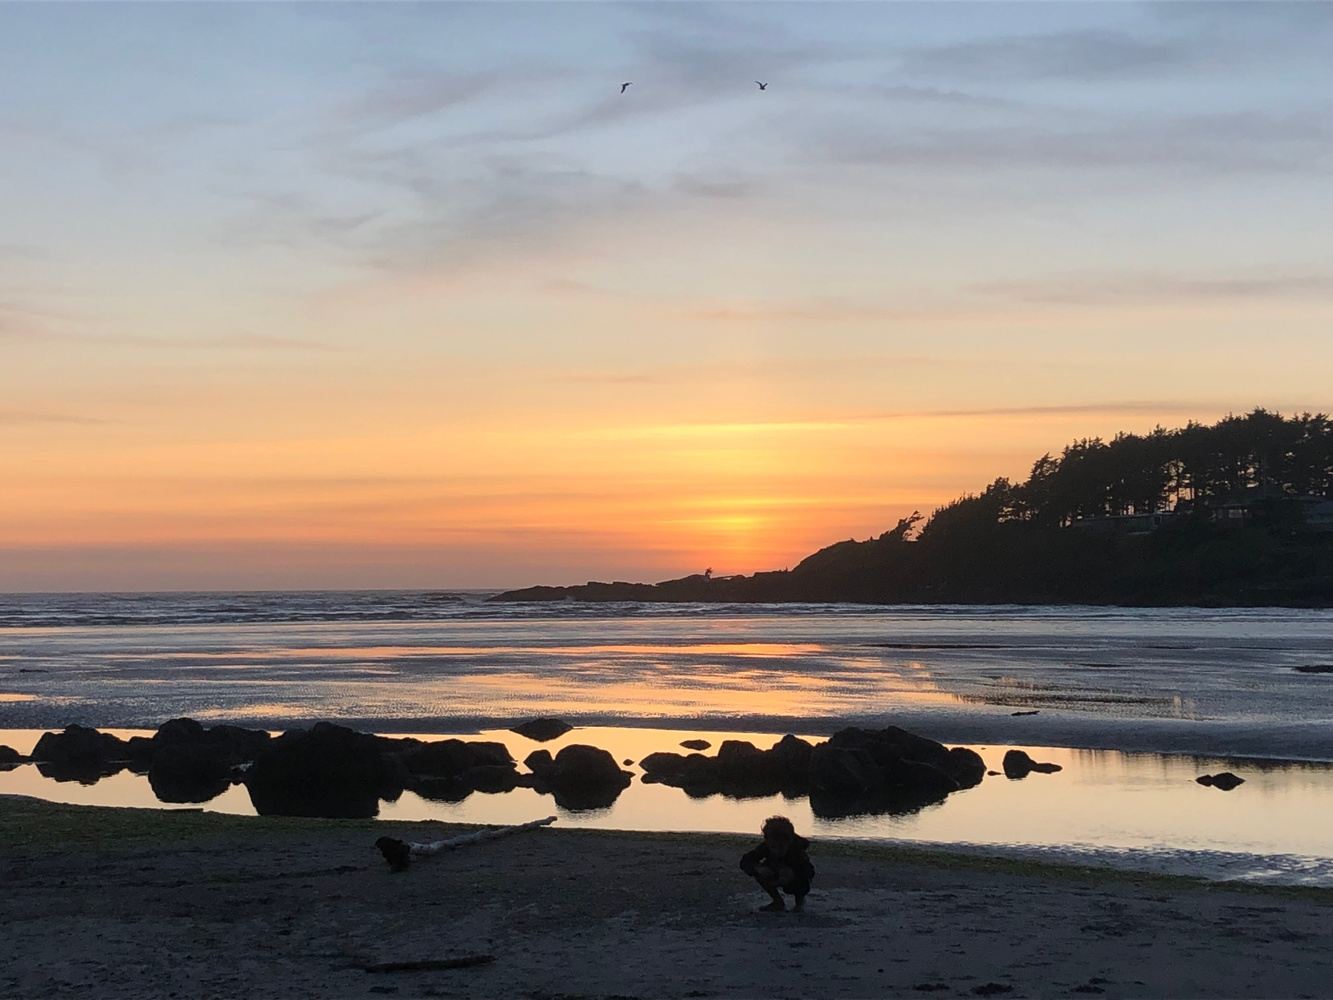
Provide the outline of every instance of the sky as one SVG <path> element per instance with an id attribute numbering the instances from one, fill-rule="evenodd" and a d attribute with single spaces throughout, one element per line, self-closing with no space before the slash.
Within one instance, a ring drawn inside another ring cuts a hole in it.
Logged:
<path id="1" fill-rule="evenodd" d="M 1262 406 L 1284 412 L 1333 409 L 1333 4 L 819 4 L 0 4 L 0 591 L 510 586 L 781 569 L 831 541 L 871 536 L 1001 476 L 1024 479 L 1034 459 L 1075 439 L 1208 420 Z"/>

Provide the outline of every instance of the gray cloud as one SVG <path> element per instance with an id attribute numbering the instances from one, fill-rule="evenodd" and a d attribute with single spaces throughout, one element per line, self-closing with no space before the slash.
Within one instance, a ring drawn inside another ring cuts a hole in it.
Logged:
<path id="1" fill-rule="evenodd" d="M 895 129 L 848 116 L 824 121 L 795 146 L 825 161 L 886 167 L 991 171 L 1006 168 L 1157 171 L 1161 168 L 1185 168 L 1198 175 L 1221 175 L 1250 172 L 1323 174 L 1333 169 L 1333 121 L 1325 114 L 1270 115 L 1254 113 L 1230 113 L 1167 118 L 1009 124 L 1002 127 Z"/>
<path id="2" fill-rule="evenodd" d="M 1105 29 L 1087 29 L 1052 33 L 1019 35 L 917 49 L 904 54 L 901 68 L 915 76 L 943 75 L 987 79 L 1035 79 L 1100 80 L 1136 77 L 1190 65 L 1200 57 L 1196 47 L 1176 40 L 1144 40 L 1120 31 Z"/>
<path id="3" fill-rule="evenodd" d="M 1254 299 L 1326 297 L 1333 296 L 1333 275 L 1310 274 L 1294 275 L 1246 275 L 1219 277 L 1199 277 L 1145 273 L 1117 273 L 1094 275 L 1059 275 L 1029 281 L 979 284 L 971 286 L 971 291 L 1019 301 L 1051 304 L 1104 306 L 1121 303 L 1164 302 L 1185 299 Z"/>

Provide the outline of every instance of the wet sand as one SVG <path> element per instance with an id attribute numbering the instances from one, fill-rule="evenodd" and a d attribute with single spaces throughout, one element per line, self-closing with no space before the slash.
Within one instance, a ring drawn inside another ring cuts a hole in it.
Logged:
<path id="1" fill-rule="evenodd" d="M 371 845 L 382 832 L 425 841 L 459 830 L 439 824 L 395 824 L 258 818 L 58 805 L 7 796 L 0 803 L 0 996 L 192 997 L 555 996 L 704 997 L 712 996 L 1333 997 L 1333 955 L 1326 946 L 1333 890 L 1225 887 L 1186 880 L 875 846 L 815 842 L 816 884 L 805 914 L 754 913 L 762 899 L 735 867 L 747 838 L 548 829 L 462 849 L 392 875 Z M 363 964 L 447 958 L 477 953 L 495 956 L 493 964 L 445 971 L 372 973 Z"/>

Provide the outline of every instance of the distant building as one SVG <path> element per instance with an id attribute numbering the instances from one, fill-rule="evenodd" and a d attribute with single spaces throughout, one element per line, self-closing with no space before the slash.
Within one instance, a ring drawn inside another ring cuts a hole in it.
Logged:
<path id="1" fill-rule="evenodd" d="M 1151 513 L 1103 516 L 1075 519 L 1068 527 L 1094 533 L 1132 535 L 1146 535 L 1166 525 L 1177 516 L 1175 512 L 1167 511 L 1160 511 Z"/>

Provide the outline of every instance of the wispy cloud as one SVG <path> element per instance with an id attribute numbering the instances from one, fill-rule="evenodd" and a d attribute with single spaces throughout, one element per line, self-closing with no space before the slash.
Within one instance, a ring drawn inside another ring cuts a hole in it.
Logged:
<path id="1" fill-rule="evenodd" d="M 709 363 L 663 366 L 654 368 L 622 371 L 606 370 L 564 372 L 550 375 L 548 380 L 561 383 L 639 386 L 652 385 L 674 385 L 717 381 L 733 385 L 746 379 L 807 380 L 818 377 L 835 377 L 849 373 L 910 368 L 950 368 L 973 367 L 987 363 L 978 359 L 921 355 L 894 354 L 840 357 L 761 358 L 748 360 L 721 360 Z"/>
<path id="2" fill-rule="evenodd" d="M 1171 275 L 1142 272 L 1132 273 L 1059 275 L 1026 281 L 974 284 L 970 290 L 981 294 L 1030 303 L 1101 306 L 1121 304 L 1162 303 L 1181 300 L 1300 299 L 1333 297 L 1333 274 L 1198 276 Z"/>
<path id="3" fill-rule="evenodd" d="M 816 122 L 794 146 L 794 151 L 818 161 L 888 168 L 993 172 L 1002 169 L 1105 171 L 1117 170 L 1178 181 L 1185 178 L 1172 170 L 1212 176 L 1254 172 L 1326 174 L 1333 170 L 1333 122 L 1325 113 L 1297 112 L 1286 114 L 1230 112 L 1159 117 L 1066 119 L 990 126 L 952 127 L 933 125 L 910 130 L 847 113 Z"/>
<path id="4" fill-rule="evenodd" d="M 74 414 L 51 412 L 12 410 L 0 409 L 0 427 L 44 425 L 65 425 L 88 426 L 105 424 L 109 422 L 105 419 Z"/>
<path id="5" fill-rule="evenodd" d="M 1198 48 L 1177 40 L 1156 38 L 1144 39 L 1113 29 L 1086 29 L 1040 34 L 1025 34 L 914 49 L 903 56 L 903 69 L 915 75 L 938 75 L 987 79 L 1096 80 L 1136 77 L 1186 66 L 1198 58 Z"/>

